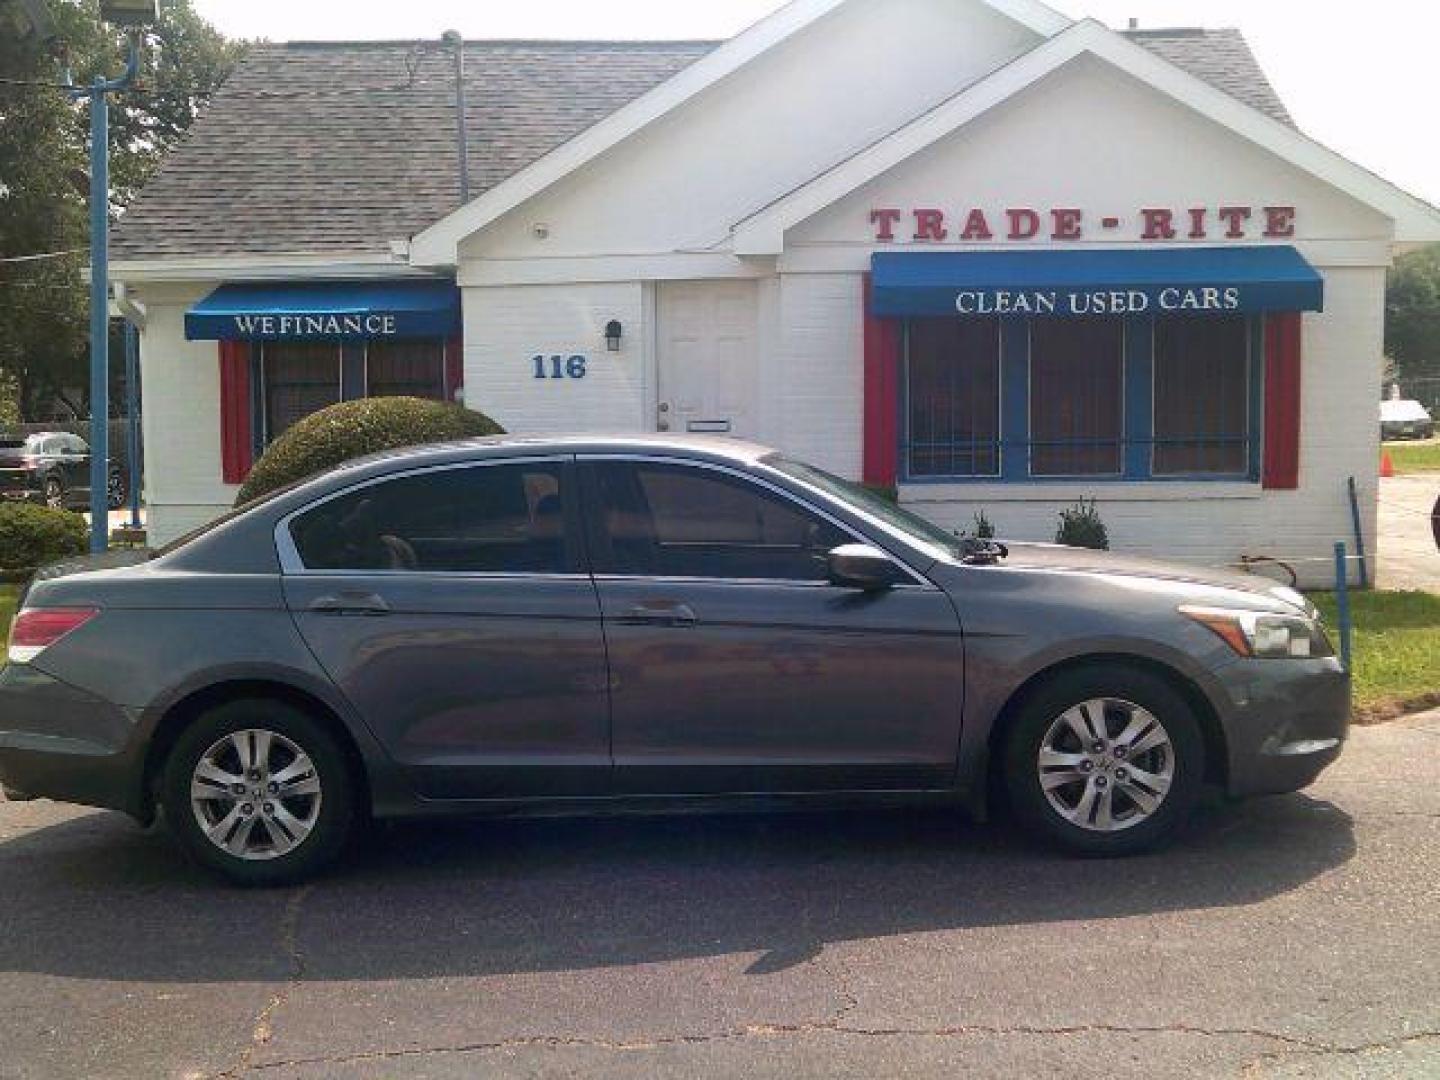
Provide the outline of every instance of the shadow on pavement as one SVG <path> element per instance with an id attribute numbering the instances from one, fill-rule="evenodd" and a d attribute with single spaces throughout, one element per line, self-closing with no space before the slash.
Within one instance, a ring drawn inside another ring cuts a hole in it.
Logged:
<path id="1" fill-rule="evenodd" d="M 1004 826 L 974 827 L 947 810 L 649 819 L 458 822 L 391 827 L 339 872 L 303 892 L 231 890 L 185 864 L 166 836 L 143 834 L 117 815 L 91 814 L 0 842 L 0 969 L 71 977 L 173 982 L 267 979 L 372 980 L 573 970 L 756 951 L 752 973 L 774 972 L 812 958 L 826 943 L 936 930 L 1105 918 L 1252 904 L 1303 884 L 1349 860 L 1355 852 L 1351 818 L 1330 803 L 1296 794 L 1242 804 L 1208 803 L 1176 846 L 1155 855 L 1125 860 L 1071 859 L 1034 848 Z"/>

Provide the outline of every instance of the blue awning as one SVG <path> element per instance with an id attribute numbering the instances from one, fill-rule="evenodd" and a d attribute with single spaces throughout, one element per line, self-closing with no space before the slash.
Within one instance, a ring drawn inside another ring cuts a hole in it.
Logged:
<path id="1" fill-rule="evenodd" d="M 185 314 L 185 333 L 188 340 L 241 340 L 417 338 L 450 337 L 460 326 L 460 293 L 452 282 L 435 280 L 390 280 L 382 281 L 229 284 L 221 286 Z"/>
<path id="2" fill-rule="evenodd" d="M 1101 315 L 1217 314 L 1323 310 L 1323 278 L 1292 246 L 1257 247 L 969 252 L 886 252 L 873 255 L 872 312 L 881 317 L 979 315 L 1069 317 Z"/>

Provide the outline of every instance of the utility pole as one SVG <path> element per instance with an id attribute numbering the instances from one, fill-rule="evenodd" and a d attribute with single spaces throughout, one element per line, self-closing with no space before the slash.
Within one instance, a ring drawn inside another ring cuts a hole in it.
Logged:
<path id="1" fill-rule="evenodd" d="M 107 551 L 109 538 L 108 478 L 109 474 L 109 291 L 108 268 L 109 225 L 109 95 L 129 87 L 140 70 L 138 32 L 129 34 L 126 68 L 118 78 L 108 79 L 98 75 L 90 85 L 77 85 L 67 68 L 65 75 L 66 90 L 74 100 L 87 100 L 90 113 L 90 230 L 91 296 L 90 399 L 91 418 L 90 443 L 90 473 L 91 553 Z M 101 18 L 130 28 L 157 22 L 159 13 L 157 0 L 101 0 Z"/>

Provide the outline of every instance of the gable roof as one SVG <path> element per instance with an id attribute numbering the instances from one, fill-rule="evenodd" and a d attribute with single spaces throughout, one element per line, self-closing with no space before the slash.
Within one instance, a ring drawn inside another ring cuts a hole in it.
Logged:
<path id="1" fill-rule="evenodd" d="M 660 118 L 846 3 L 848 0 L 794 0 L 718 48 L 704 60 L 599 123 L 580 136 L 537 161 L 508 180 L 413 237 L 410 250 L 412 262 L 421 265 L 447 265 L 455 263 L 460 241 Z M 1040 0 L 979 0 L 991 8 L 1045 38 L 1062 31 L 1071 21 Z"/>
<path id="2" fill-rule="evenodd" d="M 150 261 L 331 255 L 390 262 L 390 243 L 449 224 L 461 230 L 451 55 L 434 42 L 380 42 L 260 44 L 254 47 L 196 124 L 123 216 L 112 235 L 112 257 L 121 265 Z M 730 43 L 478 41 L 466 44 L 467 120 L 472 194 L 492 208 L 518 198 L 580 154 L 595 153 L 621 131 L 715 79 L 832 9 L 844 0 L 797 0 Z M 1231 30 L 1136 31 L 1128 36 L 1150 50 L 1268 115 L 1289 124 L 1289 117 L 1238 32 Z M 999 11 L 1043 33 L 1057 32 L 1070 22 L 1034 0 L 986 0 Z M 640 116 L 616 116 L 634 108 Z"/>
<path id="3" fill-rule="evenodd" d="M 1239 29 L 1170 28 L 1124 31 L 1124 36 L 1194 76 L 1265 114 L 1290 126 L 1296 126 L 1288 111 L 1261 68 Z"/>
<path id="4" fill-rule="evenodd" d="M 269 253 L 389 253 L 389 241 L 410 236 L 454 210 L 460 204 L 452 53 L 433 42 L 257 44 L 117 224 L 111 243 L 115 260 Z M 714 42 L 495 42 L 466 43 L 467 133 L 472 192 L 483 192 L 715 49 Z"/>
<path id="5" fill-rule="evenodd" d="M 1395 221 L 1397 240 L 1405 242 L 1440 242 L 1440 210 L 1409 194 L 1276 119 L 1167 62 L 1093 20 L 1084 20 L 973 84 L 945 102 L 738 223 L 733 230 L 732 249 L 736 255 L 768 255 L 782 252 L 786 231 L 1083 55 L 1096 57 L 1166 95 Z"/>

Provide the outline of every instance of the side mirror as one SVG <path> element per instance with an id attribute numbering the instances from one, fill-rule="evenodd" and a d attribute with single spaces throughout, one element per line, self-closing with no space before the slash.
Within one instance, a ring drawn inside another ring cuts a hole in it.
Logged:
<path id="1" fill-rule="evenodd" d="M 827 558 L 830 582 L 838 586 L 869 591 L 878 591 L 890 588 L 901 580 L 901 570 L 890 557 L 878 549 L 867 544 L 856 543 L 839 546 L 829 552 Z"/>

